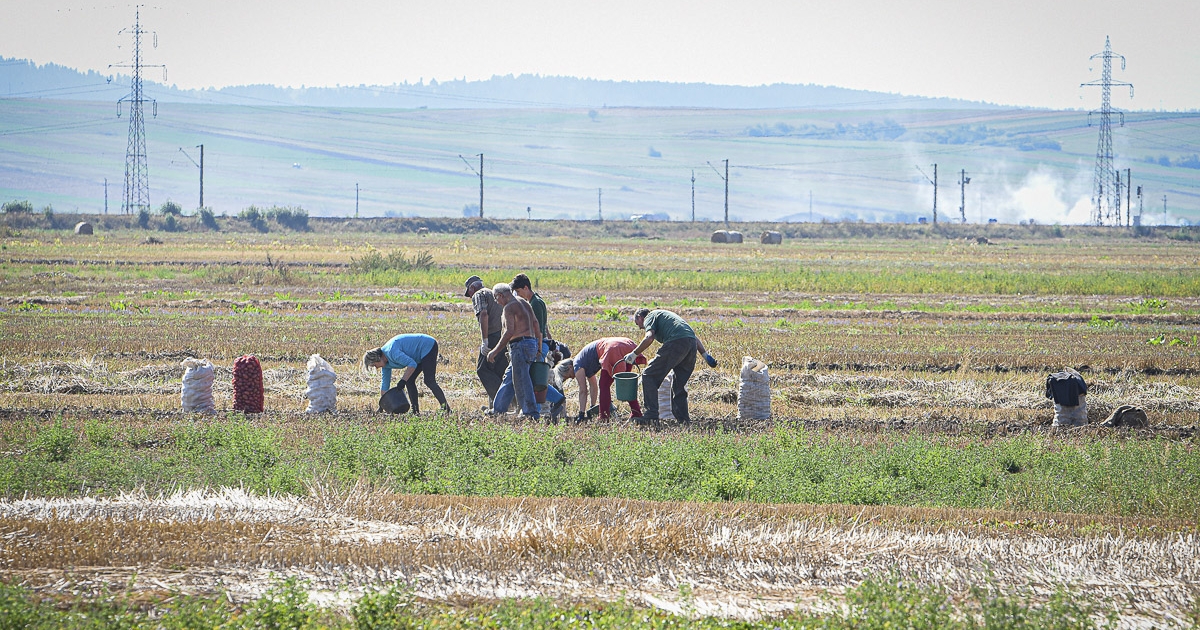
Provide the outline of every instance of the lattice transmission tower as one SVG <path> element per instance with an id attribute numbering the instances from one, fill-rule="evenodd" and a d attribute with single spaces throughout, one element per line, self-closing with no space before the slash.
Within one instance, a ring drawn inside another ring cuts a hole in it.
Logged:
<path id="1" fill-rule="evenodd" d="M 132 68 L 131 92 L 118 100 L 118 117 L 122 115 L 121 104 L 128 103 L 130 112 L 125 172 L 124 200 L 122 209 L 123 213 L 133 213 L 150 209 L 148 178 L 146 141 L 144 122 L 143 105 L 146 100 L 143 95 L 141 71 L 144 68 L 163 68 L 163 80 L 166 81 L 166 68 L 162 65 L 143 65 L 141 57 L 141 37 L 148 32 L 142 30 L 140 26 L 140 9 L 135 14 L 135 23 L 132 28 L 122 29 L 119 34 L 131 32 L 133 37 L 133 57 L 132 64 L 113 64 L 108 67 Z M 157 102 L 153 99 L 149 99 L 152 105 L 153 116 L 157 117 Z M 151 33 L 153 40 L 153 46 L 157 48 L 157 37 L 155 33 Z"/>
<path id="2" fill-rule="evenodd" d="M 1100 114 L 1100 128 L 1094 177 L 1092 223 L 1099 225 L 1110 224 L 1120 226 L 1122 222 L 1121 215 L 1120 193 L 1116 184 L 1116 172 L 1113 166 L 1113 156 L 1111 123 L 1114 112 L 1119 115 L 1121 127 L 1124 125 L 1124 113 L 1111 108 L 1111 87 L 1116 86 L 1129 86 L 1131 99 L 1134 89 L 1132 84 L 1124 82 L 1113 82 L 1112 77 L 1112 59 L 1119 56 L 1121 63 L 1121 69 L 1125 70 L 1125 57 L 1112 52 L 1109 38 L 1106 36 L 1105 50 L 1090 57 L 1093 61 L 1098 58 L 1102 60 L 1102 75 L 1100 80 L 1081 84 L 1081 86 L 1099 86 L 1102 91 L 1101 110 L 1089 112 L 1088 120 L 1090 127 L 1093 114 Z"/>

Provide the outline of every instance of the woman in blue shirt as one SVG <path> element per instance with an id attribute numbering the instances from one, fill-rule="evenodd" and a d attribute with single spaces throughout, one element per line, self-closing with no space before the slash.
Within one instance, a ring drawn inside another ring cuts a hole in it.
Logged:
<path id="1" fill-rule="evenodd" d="M 362 362 L 364 371 L 370 368 L 382 368 L 381 392 L 387 392 L 391 387 L 392 369 L 405 368 L 397 386 L 403 385 L 411 402 L 411 410 L 413 414 L 419 413 L 418 399 L 415 380 L 418 374 L 424 373 L 424 382 L 440 404 L 443 412 L 449 413 L 450 409 L 443 391 L 436 382 L 436 370 L 438 354 L 438 343 L 432 336 L 421 334 L 402 334 L 394 337 L 382 346 L 368 351 L 363 356 Z"/>

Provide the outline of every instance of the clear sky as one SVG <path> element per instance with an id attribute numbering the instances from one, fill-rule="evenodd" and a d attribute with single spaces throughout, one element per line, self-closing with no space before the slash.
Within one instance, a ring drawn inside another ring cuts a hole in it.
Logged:
<path id="1" fill-rule="evenodd" d="M 1136 84 L 1134 100 L 1126 89 L 1113 91 L 1113 106 L 1126 109 L 1200 109 L 1200 0 L 991 0 L 819 0 L 595 0 L 403 0 L 353 1 L 166 0 L 141 6 L 142 28 L 157 33 L 158 47 L 146 46 L 143 63 L 168 66 L 168 82 L 187 89 L 261 83 L 288 86 L 323 86 L 486 79 L 494 75 L 531 73 L 613 80 L 650 80 L 740 85 L 807 83 L 925 96 L 958 98 L 1024 106 L 1096 109 L 1100 89 L 1079 86 L 1100 77 L 1100 63 L 1088 58 L 1103 50 L 1106 35 L 1128 62 L 1125 72 L 1116 64 L 1113 79 Z M 94 0 L 0 0 L 0 55 L 105 72 L 109 64 L 130 63 L 131 38 L 117 33 L 134 22 L 135 5 Z M 148 70 L 145 78 L 162 79 L 161 70 Z"/>

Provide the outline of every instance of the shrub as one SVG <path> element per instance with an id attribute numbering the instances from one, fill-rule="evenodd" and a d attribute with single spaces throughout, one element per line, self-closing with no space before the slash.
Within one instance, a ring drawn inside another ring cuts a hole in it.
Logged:
<path id="1" fill-rule="evenodd" d="M 309 231 L 308 220 L 308 212 L 299 207 L 294 208 L 290 207 L 273 207 L 267 210 L 266 217 L 274 220 L 279 224 L 290 229 L 298 231 Z"/>
<path id="2" fill-rule="evenodd" d="M 159 209 L 159 214 L 170 216 L 182 216 L 183 210 L 180 205 L 170 200 L 168 200 L 161 205 Z"/>
<path id="3" fill-rule="evenodd" d="M 219 227 L 216 221 L 215 215 L 211 209 L 206 207 L 204 207 L 199 209 L 198 213 L 202 223 L 208 229 L 215 231 L 219 231 Z"/>
<path id="4" fill-rule="evenodd" d="M 138 210 L 137 221 L 138 226 L 144 229 L 149 229 L 150 214 L 148 209 L 144 207 Z"/>
<path id="5" fill-rule="evenodd" d="M 13 201 L 5 202 L 2 207 L 4 213 L 11 214 L 31 214 L 33 211 L 33 206 L 29 201 L 25 200 L 20 201 L 14 200 Z"/>
<path id="6" fill-rule="evenodd" d="M 166 218 L 163 225 L 163 230 L 169 232 L 174 232 L 179 231 L 181 227 L 176 219 L 176 215 L 172 214 L 167 214 Z"/>
<path id="7" fill-rule="evenodd" d="M 270 230 L 266 222 L 264 214 L 255 206 L 251 205 L 240 212 L 238 216 L 242 219 L 247 221 L 253 228 L 260 232 L 265 233 Z"/>
<path id="8" fill-rule="evenodd" d="M 352 258 L 350 267 L 353 271 L 361 273 L 384 271 L 427 271 L 431 269 L 435 259 L 428 251 L 415 254 L 410 258 L 406 257 L 404 253 L 398 250 L 394 250 L 385 256 L 372 247 L 362 258 Z"/>

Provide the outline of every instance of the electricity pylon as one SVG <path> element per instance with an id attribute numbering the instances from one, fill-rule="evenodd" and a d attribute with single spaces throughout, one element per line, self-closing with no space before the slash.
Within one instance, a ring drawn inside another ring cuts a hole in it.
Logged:
<path id="1" fill-rule="evenodd" d="M 1101 110 L 1089 112 L 1088 120 L 1090 127 L 1092 114 L 1100 114 L 1100 128 L 1094 176 L 1092 222 L 1097 225 L 1109 224 L 1121 225 L 1119 193 L 1116 189 L 1113 159 L 1111 121 L 1114 111 L 1111 105 L 1111 87 L 1116 86 L 1128 86 L 1133 97 L 1134 88 L 1132 84 L 1124 82 L 1113 82 L 1112 77 L 1112 61 L 1115 56 L 1121 59 L 1121 69 L 1125 70 L 1125 57 L 1112 52 L 1109 38 L 1106 36 L 1105 50 L 1090 57 L 1094 60 L 1098 58 L 1102 59 L 1102 75 L 1100 80 L 1081 84 L 1081 86 L 1099 86 L 1102 91 Z M 1124 123 L 1124 112 L 1116 111 L 1119 116 L 1121 127 Z"/>
<path id="2" fill-rule="evenodd" d="M 119 67 L 132 68 L 133 72 L 130 94 L 118 100 L 118 116 L 121 116 L 121 103 L 128 103 L 130 108 L 129 126 L 126 161 L 123 213 L 132 213 L 150 209 L 148 178 L 147 155 L 143 111 L 144 98 L 142 87 L 141 69 L 148 67 L 163 67 L 163 80 L 166 81 L 166 70 L 164 65 L 142 65 L 140 52 L 141 36 L 145 33 L 140 26 L 140 9 L 135 14 L 135 23 L 131 30 L 134 40 L 132 64 L 113 64 L 108 67 Z M 153 116 L 157 117 L 157 102 L 151 98 Z M 152 32 L 155 49 L 157 46 L 157 37 Z M 121 34 L 130 31 L 127 27 L 118 33 Z"/>

